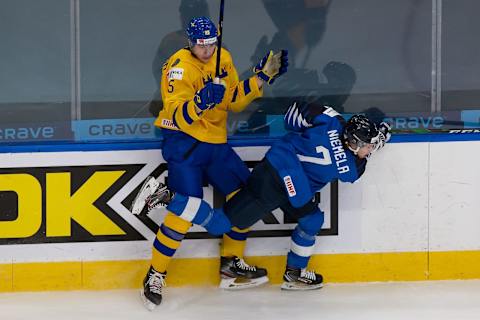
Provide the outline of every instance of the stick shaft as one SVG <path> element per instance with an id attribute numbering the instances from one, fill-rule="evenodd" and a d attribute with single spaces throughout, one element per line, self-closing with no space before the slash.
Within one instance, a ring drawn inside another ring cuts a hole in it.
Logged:
<path id="1" fill-rule="evenodd" d="M 215 77 L 218 78 L 220 74 L 220 64 L 221 52 L 222 44 L 223 30 L 224 10 L 224 0 L 221 0 L 220 6 L 219 19 L 219 34 L 217 42 L 216 66 Z"/>

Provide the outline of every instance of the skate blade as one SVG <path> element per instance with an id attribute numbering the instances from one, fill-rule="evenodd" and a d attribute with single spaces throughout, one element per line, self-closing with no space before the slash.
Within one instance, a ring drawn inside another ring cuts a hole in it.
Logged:
<path id="1" fill-rule="evenodd" d="M 259 286 L 268 283 L 269 280 L 267 276 L 257 278 L 253 279 L 235 278 L 222 278 L 219 286 L 221 289 L 228 290 L 238 290 L 251 288 Z"/>
<path id="2" fill-rule="evenodd" d="M 144 305 L 149 311 L 153 311 L 157 306 L 157 305 L 153 303 L 145 297 L 143 289 L 141 289 L 140 292 L 141 299 Z"/>
<path id="3" fill-rule="evenodd" d="M 155 178 L 150 176 L 146 180 L 142 186 L 139 192 L 132 203 L 130 210 L 132 214 L 137 215 L 141 213 L 146 204 L 146 199 L 156 191 L 160 184 Z"/>
<path id="4" fill-rule="evenodd" d="M 281 288 L 282 290 L 293 291 L 300 291 L 315 290 L 319 289 L 323 287 L 323 283 L 322 283 L 315 285 L 300 284 L 288 282 L 283 282 L 282 286 L 281 284 Z"/>

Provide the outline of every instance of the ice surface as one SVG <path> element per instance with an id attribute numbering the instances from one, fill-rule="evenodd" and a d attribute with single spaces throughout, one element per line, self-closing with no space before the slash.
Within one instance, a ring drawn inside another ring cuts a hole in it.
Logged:
<path id="1" fill-rule="evenodd" d="M 145 309 L 139 297 L 139 290 L 85 291 L 26 293 L 0 293 L 0 320 L 28 319 L 43 320 L 64 319 L 68 320 L 113 319 L 117 320 L 128 319 L 136 320 L 161 319 L 205 319 L 212 320 L 239 319 L 252 320 L 256 319 L 295 320 L 311 319 L 326 320 L 332 319 L 345 320 L 351 319 L 362 320 L 433 319 L 437 320 L 480 319 L 480 280 L 465 281 L 405 282 L 338 284 L 328 284 L 320 290 L 307 292 L 282 292 L 278 286 L 269 285 L 259 288 L 237 291 L 226 291 L 213 287 L 194 287 L 166 288 L 163 304 L 152 312 Z"/>

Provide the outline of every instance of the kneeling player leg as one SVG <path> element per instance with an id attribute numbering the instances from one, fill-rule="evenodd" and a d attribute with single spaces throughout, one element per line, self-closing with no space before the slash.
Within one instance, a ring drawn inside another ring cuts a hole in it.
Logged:
<path id="1" fill-rule="evenodd" d="M 317 209 L 311 214 L 300 218 L 297 226 L 293 232 L 291 239 L 291 249 L 287 257 L 287 267 L 283 277 L 284 282 L 280 288 L 287 290 L 308 290 L 321 288 L 323 284 L 323 277 L 313 271 L 306 270 L 308 262 L 314 250 L 315 240 L 315 236 L 320 230 L 324 220 L 323 212 Z"/>
<path id="2" fill-rule="evenodd" d="M 168 210 L 184 220 L 202 226 L 212 235 L 220 235 L 231 230 L 231 224 L 229 220 L 224 214 L 222 209 L 212 209 L 208 203 L 201 199 L 196 197 L 187 196 L 177 193 L 173 198 L 167 208 Z"/>
<path id="3" fill-rule="evenodd" d="M 249 228 L 258 221 L 270 213 L 274 208 L 270 210 L 261 203 L 259 199 L 255 196 L 249 188 L 245 187 L 224 205 L 224 212 L 232 224 L 234 226 L 240 229 L 245 229 Z"/>
<path id="4" fill-rule="evenodd" d="M 297 268 L 306 268 L 309 260 L 314 250 L 315 240 L 316 234 L 320 231 L 324 221 L 324 213 L 318 209 L 316 211 L 299 219 L 298 224 L 291 236 L 291 248 L 288 254 L 287 261 L 287 266 Z"/>

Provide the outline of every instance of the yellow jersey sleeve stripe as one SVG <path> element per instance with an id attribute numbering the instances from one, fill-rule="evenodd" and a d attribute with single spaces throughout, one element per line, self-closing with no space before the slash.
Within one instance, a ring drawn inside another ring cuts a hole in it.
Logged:
<path id="1" fill-rule="evenodd" d="M 190 117 L 188 110 L 188 101 L 184 103 L 182 107 L 183 118 L 184 118 L 186 123 L 190 125 L 192 124 L 194 120 Z"/>
<path id="2" fill-rule="evenodd" d="M 184 105 L 184 106 L 187 110 L 189 117 L 194 121 L 199 120 L 200 118 L 196 111 L 195 104 L 193 101 L 188 101 L 188 104 Z"/>
<path id="3" fill-rule="evenodd" d="M 232 103 L 236 101 L 238 93 L 238 87 L 236 88 L 235 89 L 233 96 L 231 103 L 232 101 Z"/>
<path id="4" fill-rule="evenodd" d="M 194 103 L 193 101 L 188 101 L 184 103 L 183 104 L 183 105 L 175 110 L 172 117 L 174 124 L 179 128 L 192 125 L 194 122 L 200 118 L 196 113 Z"/>

